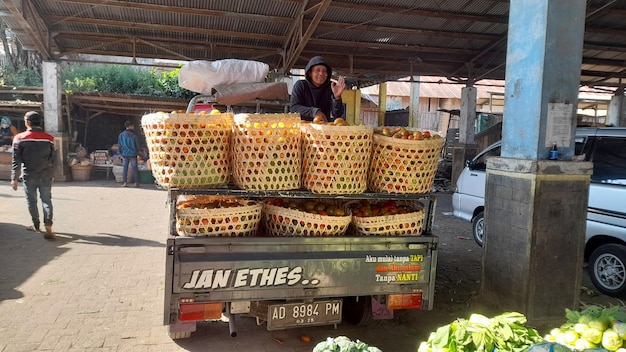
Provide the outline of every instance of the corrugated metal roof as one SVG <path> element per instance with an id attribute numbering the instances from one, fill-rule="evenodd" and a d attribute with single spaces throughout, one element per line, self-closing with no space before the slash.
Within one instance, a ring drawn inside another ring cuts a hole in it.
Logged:
<path id="1" fill-rule="evenodd" d="M 455 83 L 444 77 L 436 77 L 428 76 L 419 78 L 419 93 L 420 97 L 438 98 L 452 98 L 461 99 L 461 90 L 466 85 Z M 475 85 L 478 99 L 487 99 L 498 96 L 496 97 L 501 100 L 505 90 L 505 82 L 500 80 L 482 80 Z M 607 88 L 601 88 L 597 89 L 586 87 L 581 87 L 579 91 L 579 99 L 600 100 L 604 101 L 610 100 L 612 95 Z M 389 96 L 410 96 L 410 82 L 396 81 L 392 82 L 387 82 L 386 94 Z M 374 96 L 379 95 L 379 84 L 361 89 L 362 94 L 366 94 Z"/>
<path id="2" fill-rule="evenodd" d="M 0 11 L 8 15 L 2 17 L 27 48 L 41 52 L 45 60 L 72 60 L 75 54 L 92 54 L 144 58 L 206 60 L 233 58 L 263 61 L 279 72 L 288 72 L 293 68 L 303 68 L 310 57 L 321 54 L 328 59 L 339 74 L 345 75 L 355 84 L 363 86 L 407 76 L 443 76 L 475 80 L 504 79 L 509 2 L 488 0 L 450 0 L 428 1 L 400 0 L 323 0 L 308 2 L 293 0 L 106 0 L 6 0 L 0 3 Z M 626 71 L 626 1 L 587 0 L 587 5 L 581 83 L 590 85 L 618 86 Z"/>
<path id="3" fill-rule="evenodd" d="M 465 84 L 455 83 L 444 77 L 436 77 L 429 76 L 425 77 L 419 77 L 419 94 L 421 97 L 440 98 L 454 98 L 461 99 L 461 91 Z M 484 80 L 475 85 L 477 92 L 477 98 L 490 98 L 491 93 L 504 93 L 504 81 L 492 80 Z M 387 82 L 387 96 L 410 96 L 410 82 L 396 82 Z M 362 94 L 379 95 L 379 86 L 376 85 L 361 89 Z"/>

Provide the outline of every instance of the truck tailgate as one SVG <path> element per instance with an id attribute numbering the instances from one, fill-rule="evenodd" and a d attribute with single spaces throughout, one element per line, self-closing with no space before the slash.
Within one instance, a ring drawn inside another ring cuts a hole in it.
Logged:
<path id="1" fill-rule="evenodd" d="M 168 269 L 173 271 L 172 292 L 182 294 L 188 293 L 212 301 L 245 300 L 298 299 L 415 292 L 421 288 L 426 292 L 433 292 L 425 289 L 434 284 L 437 236 L 414 236 L 396 237 L 364 236 L 359 237 L 178 237 L 169 239 L 167 243 L 168 259 Z M 433 299 L 423 298 L 431 304 Z"/>

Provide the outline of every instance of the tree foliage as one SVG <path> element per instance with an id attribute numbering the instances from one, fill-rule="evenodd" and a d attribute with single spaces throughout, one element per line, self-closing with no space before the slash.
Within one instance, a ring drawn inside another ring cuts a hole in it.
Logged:
<path id="1" fill-rule="evenodd" d="M 21 43 L 13 36 L 6 34 L 10 33 L 5 22 L 0 20 L 0 39 L 2 43 L 4 51 L 4 60 L 0 66 L 0 78 L 3 85 L 16 86 L 42 86 L 42 79 L 41 68 L 42 60 L 41 55 L 37 52 L 24 50 Z"/>
<path id="2" fill-rule="evenodd" d="M 99 92 L 168 97 L 189 99 L 196 94 L 179 86 L 178 79 L 179 68 L 166 72 L 155 69 L 148 69 L 125 65 L 95 64 L 91 65 L 69 65 L 62 70 L 61 79 L 63 88 L 67 93 L 78 92 Z"/>

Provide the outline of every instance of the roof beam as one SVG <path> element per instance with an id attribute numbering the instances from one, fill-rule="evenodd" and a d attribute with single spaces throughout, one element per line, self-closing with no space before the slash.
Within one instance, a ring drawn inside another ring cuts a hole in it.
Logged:
<path id="1" fill-rule="evenodd" d="M 49 40 L 50 41 L 48 29 L 45 24 L 45 23 L 34 7 L 31 1 L 4 0 L 4 3 L 6 7 L 18 23 L 21 28 L 28 36 L 41 54 L 43 60 L 50 60 Z M 22 6 L 17 5 L 16 2 L 20 2 Z"/>
<path id="2" fill-rule="evenodd" d="M 296 41 L 295 38 L 291 38 L 288 43 L 292 46 L 285 49 L 286 55 L 284 72 L 289 72 L 294 65 L 302 51 L 305 48 L 329 6 L 332 0 L 323 0 L 321 2 L 307 10 L 306 10 L 300 15 L 300 19 L 304 18 L 304 13 L 309 12 L 307 11 L 315 9 L 315 14 L 313 19 L 309 24 L 305 33 Z M 295 30 L 294 35 L 298 32 Z"/>
<path id="3" fill-rule="evenodd" d="M 320 39 L 311 39 L 308 43 L 323 46 L 334 46 L 346 48 L 363 48 L 374 49 L 384 51 L 390 50 L 410 52 L 417 54 L 422 53 L 438 53 L 471 56 L 478 51 L 440 47 L 436 47 L 416 46 L 396 44 L 382 43 L 359 42 L 338 40 Z"/>
<path id="4" fill-rule="evenodd" d="M 440 30 L 425 30 L 417 28 L 409 28 L 391 27 L 362 24 L 353 24 L 345 22 L 339 23 L 335 22 L 321 21 L 320 26 L 345 30 L 353 29 L 354 30 L 379 32 L 395 34 L 400 34 L 416 36 L 441 37 L 471 40 L 481 40 L 492 41 L 497 40 L 501 37 L 498 35 L 477 33 L 459 32 L 455 32 Z"/>

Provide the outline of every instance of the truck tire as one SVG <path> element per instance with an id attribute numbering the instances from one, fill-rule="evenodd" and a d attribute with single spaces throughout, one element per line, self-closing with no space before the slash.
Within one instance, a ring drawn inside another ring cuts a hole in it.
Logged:
<path id="1" fill-rule="evenodd" d="M 475 216 L 472 220 L 472 230 L 473 236 L 477 244 L 482 247 L 484 242 L 484 212 L 481 212 Z"/>
<path id="2" fill-rule="evenodd" d="M 351 296 L 353 297 L 344 297 L 343 304 L 342 321 L 354 325 L 366 325 L 372 322 L 373 320 L 371 296 L 361 296 L 357 297 Z"/>
<path id="3" fill-rule="evenodd" d="M 614 297 L 624 297 L 626 294 L 626 246 L 618 244 L 606 244 L 600 246 L 593 251 L 589 259 L 588 265 L 589 275 L 592 282 L 597 289 L 603 294 Z"/>
<path id="4" fill-rule="evenodd" d="M 169 332 L 169 337 L 173 340 L 177 340 L 190 338 L 191 334 L 190 330 L 185 332 Z"/>

